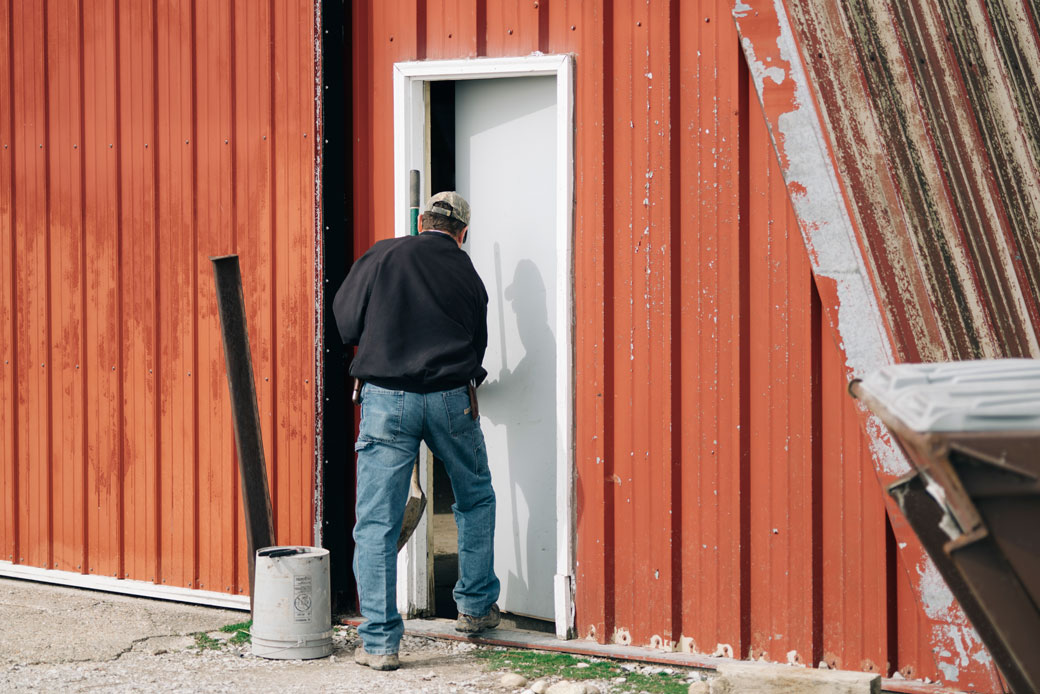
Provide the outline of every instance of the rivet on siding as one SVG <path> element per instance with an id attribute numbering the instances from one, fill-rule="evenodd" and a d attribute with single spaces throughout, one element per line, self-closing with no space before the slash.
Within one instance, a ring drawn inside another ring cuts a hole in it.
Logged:
<path id="1" fill-rule="evenodd" d="M 148 143 L 145 143 L 144 146 L 146 148 L 150 147 L 149 146 Z"/>
<path id="2" fill-rule="evenodd" d="M 263 134 L 262 139 L 265 140 L 267 139 L 265 134 L 264 136 Z"/>
<path id="3" fill-rule="evenodd" d="M 229 140 L 227 139 L 225 139 L 224 142 L 226 144 L 228 144 Z"/>
<path id="4" fill-rule="evenodd" d="M 392 36 L 390 36 L 389 39 L 390 42 L 393 42 L 394 41 L 394 37 Z"/>
<path id="5" fill-rule="evenodd" d="M 185 141 L 185 144 L 189 144 L 189 140 L 187 138 Z"/>
<path id="6" fill-rule="evenodd" d="M 267 377 L 264 378 L 265 382 L 269 381 L 269 378 Z"/>
<path id="7" fill-rule="evenodd" d="M 40 144 L 39 147 L 41 149 L 43 148 L 43 144 Z"/>
<path id="8" fill-rule="evenodd" d="M 576 29 L 576 25 L 572 25 L 571 28 L 572 31 L 575 31 Z"/>
<path id="9" fill-rule="evenodd" d="M 449 33 L 448 36 L 449 39 L 453 38 L 453 34 L 451 33 Z"/>
<path id="10" fill-rule="evenodd" d="M 74 144 L 73 146 L 75 150 L 76 149 L 78 148 L 78 144 Z"/>
<path id="11" fill-rule="evenodd" d="M 110 143 L 109 146 L 110 149 L 113 148 L 113 144 Z"/>
<path id="12" fill-rule="evenodd" d="M 191 376 L 191 372 L 189 370 L 187 373 L 188 378 L 189 377 Z"/>
<path id="13" fill-rule="evenodd" d="M 307 133 L 303 133 L 303 138 L 306 138 L 307 137 Z"/>
<path id="14" fill-rule="evenodd" d="M 705 23 L 710 23 L 710 17 L 706 17 L 705 19 Z"/>
<path id="15" fill-rule="evenodd" d="M 111 367 L 113 372 L 114 371 L 116 370 L 116 367 L 114 366 Z"/>
<path id="16" fill-rule="evenodd" d="M 533 3 L 533 7 L 536 9 L 539 8 L 539 1 L 538 3 L 537 1 Z"/>
<path id="17" fill-rule="evenodd" d="M 506 32 L 510 35 L 512 35 L 514 30 L 510 29 Z"/>

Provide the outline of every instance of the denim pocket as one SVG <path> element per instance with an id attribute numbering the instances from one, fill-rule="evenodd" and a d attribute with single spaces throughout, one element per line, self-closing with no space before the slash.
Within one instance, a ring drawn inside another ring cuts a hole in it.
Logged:
<path id="1" fill-rule="evenodd" d="M 457 437 L 470 434 L 479 427 L 478 422 L 473 419 L 469 394 L 467 388 L 460 388 L 442 393 L 451 435 Z"/>
<path id="2" fill-rule="evenodd" d="M 403 414 L 405 395 L 403 391 L 391 391 L 366 384 L 362 395 L 361 418 L 358 443 L 360 444 L 363 440 L 385 442 L 394 442 L 400 433 Z"/>

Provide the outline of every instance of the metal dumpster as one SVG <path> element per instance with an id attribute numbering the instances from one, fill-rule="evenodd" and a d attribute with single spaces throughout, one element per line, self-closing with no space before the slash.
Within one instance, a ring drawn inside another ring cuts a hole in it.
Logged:
<path id="1" fill-rule="evenodd" d="M 1013 693 L 1040 692 L 1040 360 L 1010 359 L 888 366 L 850 384 L 850 392 L 883 421 L 915 469 L 888 489 L 978 632 Z"/>

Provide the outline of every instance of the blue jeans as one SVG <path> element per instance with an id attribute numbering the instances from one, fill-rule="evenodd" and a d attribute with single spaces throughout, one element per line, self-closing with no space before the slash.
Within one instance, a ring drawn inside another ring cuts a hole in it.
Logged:
<path id="1" fill-rule="evenodd" d="M 357 477 L 354 570 L 359 590 L 361 611 L 366 620 L 358 629 L 366 651 L 373 654 L 397 653 L 404 626 L 396 605 L 397 540 L 400 533 L 413 464 L 423 439 L 434 455 L 442 461 L 450 478 L 455 498 L 453 509 L 458 530 L 459 575 L 453 594 L 459 611 L 476 617 L 485 614 L 498 599 L 500 584 L 494 572 L 493 548 L 496 506 L 483 435 L 478 422 L 471 417 L 467 387 L 425 394 L 389 390 L 365 383 L 362 392 L 360 432 L 355 447 L 357 454 Z"/>

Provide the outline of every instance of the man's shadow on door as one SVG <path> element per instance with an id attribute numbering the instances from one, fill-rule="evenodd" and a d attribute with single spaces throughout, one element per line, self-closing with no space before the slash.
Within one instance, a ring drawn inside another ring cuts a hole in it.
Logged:
<path id="1" fill-rule="evenodd" d="M 556 538 L 556 452 L 557 430 L 556 375 L 556 341 L 548 322 L 546 288 L 538 267 L 530 259 L 517 262 L 511 284 L 499 293 L 512 310 L 524 354 L 512 370 L 503 366 L 498 378 L 481 389 L 489 396 L 481 401 L 481 411 L 492 423 L 505 426 L 506 431 L 509 477 L 508 489 L 496 484 L 499 506 L 508 502 L 510 527 L 496 527 L 496 548 L 513 546 L 513 569 L 505 576 L 499 576 L 511 606 L 547 604 L 552 615 Z M 500 344 L 505 346 L 504 330 L 500 321 Z"/>

